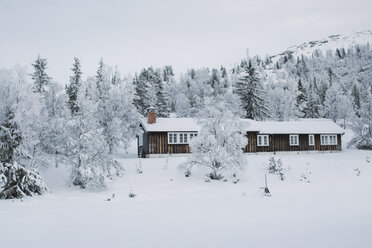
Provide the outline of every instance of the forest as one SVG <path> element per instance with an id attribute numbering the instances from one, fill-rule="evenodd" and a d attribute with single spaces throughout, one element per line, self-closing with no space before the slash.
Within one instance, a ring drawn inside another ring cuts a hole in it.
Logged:
<path id="1" fill-rule="evenodd" d="M 0 199 L 20 198 L 46 192 L 48 188 L 38 172 L 50 166 L 67 166 L 70 172 L 69 184 L 81 188 L 105 188 L 111 180 L 124 173 L 123 165 L 116 161 L 113 155 L 119 149 L 127 149 L 132 141 L 139 133 L 139 123 L 149 107 L 155 107 L 159 117 L 180 117 L 213 118 L 217 115 L 223 120 L 238 120 L 242 118 L 283 121 L 301 118 L 329 118 L 344 128 L 353 129 L 355 136 L 349 145 L 361 149 L 372 149 L 372 52 L 369 44 L 361 44 L 345 48 L 341 47 L 324 53 L 318 49 L 309 56 L 294 57 L 290 51 L 279 56 L 247 57 L 230 68 L 222 66 L 218 68 L 191 68 L 177 77 L 171 64 L 160 68 L 144 68 L 133 76 L 124 76 L 115 67 L 105 64 L 102 58 L 98 63 L 96 75 L 88 76 L 83 80 L 83 63 L 77 58 L 73 58 L 69 82 L 65 85 L 55 81 L 48 73 L 48 60 L 38 55 L 32 66 L 32 71 L 28 72 L 25 67 L 19 66 L 0 69 L 0 184 L 2 189 Z M 221 160 L 229 159 L 230 163 L 240 164 L 228 156 L 237 152 L 244 142 L 239 136 L 229 142 L 235 149 L 227 150 Z M 230 123 L 231 130 L 224 132 L 226 138 L 239 131 L 239 127 L 234 123 Z M 191 148 L 205 144 L 202 139 L 209 140 L 208 129 Z M 213 177 L 220 177 L 215 170 Z M 220 126 L 219 122 L 210 125 Z"/>

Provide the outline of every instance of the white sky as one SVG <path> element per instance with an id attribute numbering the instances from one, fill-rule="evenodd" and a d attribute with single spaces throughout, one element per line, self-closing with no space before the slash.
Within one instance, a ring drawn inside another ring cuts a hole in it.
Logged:
<path id="1" fill-rule="evenodd" d="M 0 67 L 10 67 L 18 63 L 31 69 L 30 65 L 38 54 L 49 60 L 49 75 L 61 83 L 67 84 L 74 55 L 81 59 L 84 76 L 95 74 L 98 62 L 101 56 L 106 63 L 118 67 L 122 74 L 133 73 L 151 65 L 156 67 L 171 64 L 177 73 L 182 72 L 191 67 L 230 65 L 240 61 L 245 55 L 248 48 L 251 55 L 258 54 L 262 55 L 278 53 L 293 45 L 339 33 L 348 33 L 372 28 L 372 0 L 314 0 L 310 1 L 290 0 L 170 0 L 130 0 L 82 1 L 4 0 L 0 0 Z"/>

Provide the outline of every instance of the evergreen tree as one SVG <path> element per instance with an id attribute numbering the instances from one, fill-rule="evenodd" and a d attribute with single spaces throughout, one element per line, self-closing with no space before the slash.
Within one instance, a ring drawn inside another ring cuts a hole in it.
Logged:
<path id="1" fill-rule="evenodd" d="M 353 104 L 354 110 L 359 117 L 359 111 L 361 106 L 360 95 L 359 87 L 358 87 L 357 83 L 354 83 L 352 87 L 351 94 L 352 100 L 353 98 Z"/>
<path id="2" fill-rule="evenodd" d="M 107 67 L 104 63 L 102 57 L 99 62 L 99 64 L 96 75 L 96 85 L 97 89 L 98 99 L 102 99 L 106 100 L 108 96 L 108 92 L 111 87 L 112 79 L 110 79 L 110 73 Z"/>
<path id="3" fill-rule="evenodd" d="M 39 55 L 32 65 L 34 69 L 34 71 L 31 75 L 31 76 L 34 81 L 34 92 L 36 92 L 40 93 L 45 92 L 45 89 L 51 80 L 51 78 L 47 75 L 46 71 L 47 67 L 47 59 L 44 59 L 39 56 L 41 55 Z"/>
<path id="4" fill-rule="evenodd" d="M 147 109 L 145 101 L 146 87 L 146 85 L 144 81 L 137 75 L 135 75 L 133 79 L 133 83 L 135 86 L 135 97 L 133 102 L 137 109 L 139 113 L 140 113 L 144 116 L 146 113 L 146 109 Z"/>
<path id="5" fill-rule="evenodd" d="M 6 106 L 5 117 L 0 124 L 0 185 L 3 184 L 2 191 L 0 191 L 0 199 L 6 199 L 21 198 L 27 196 L 31 196 L 35 194 L 41 194 L 48 190 L 42 179 L 35 170 L 28 169 L 18 164 L 15 160 L 15 150 L 21 145 L 22 139 L 20 128 L 14 118 L 14 111 L 10 108 Z"/>
<path id="6" fill-rule="evenodd" d="M 328 77 L 329 86 L 331 87 L 333 83 L 335 76 L 335 75 L 331 67 L 328 67 L 327 71 Z"/>
<path id="7" fill-rule="evenodd" d="M 81 75 L 82 75 L 80 62 L 78 58 L 75 57 L 73 66 L 71 69 L 73 73 L 73 74 L 70 78 L 70 83 L 66 88 L 66 92 L 69 98 L 68 103 L 68 105 L 72 115 L 75 115 L 78 111 L 77 99 L 78 93 L 81 83 Z"/>
<path id="8" fill-rule="evenodd" d="M 138 77 L 135 78 L 134 83 L 136 87 L 136 97 L 134 103 L 138 110 L 142 115 L 146 115 L 148 107 L 154 107 L 157 109 L 159 117 L 167 117 L 169 114 L 169 110 L 167 104 L 167 100 L 164 93 L 164 87 L 160 70 L 156 70 L 151 67 L 147 69 L 143 69 Z"/>
<path id="9" fill-rule="evenodd" d="M 298 109 L 301 114 L 300 117 L 303 117 L 303 110 L 307 101 L 307 96 L 305 88 L 303 86 L 301 79 L 299 79 L 297 85 L 297 90 L 296 105 Z"/>
<path id="10" fill-rule="evenodd" d="M 311 81 L 310 83 L 307 96 L 307 102 L 306 100 L 303 110 L 302 108 L 303 117 L 308 118 L 319 118 L 319 98 L 315 92 L 314 89 L 313 84 Z"/>
<path id="11" fill-rule="evenodd" d="M 5 117 L 0 124 L 0 161 L 2 164 L 9 163 L 13 163 L 16 149 L 20 144 L 22 140 L 21 132 L 17 123 L 14 119 L 14 111 L 8 106 L 6 106 L 5 111 Z"/>
<path id="12" fill-rule="evenodd" d="M 169 111 L 164 93 L 164 89 L 163 82 L 164 81 L 158 80 L 156 82 L 156 105 L 155 105 L 158 111 L 159 118 L 160 117 L 168 117 L 169 115 Z"/>
<path id="13" fill-rule="evenodd" d="M 38 134 L 40 128 L 39 117 L 40 105 L 39 98 L 29 92 L 34 88 L 26 79 L 26 72 L 24 68 L 18 67 L 12 70 L 0 69 L 0 189 L 0 199 L 8 199 L 19 198 L 36 194 L 41 194 L 45 192 L 47 188 L 41 178 L 35 170 L 29 167 L 33 166 L 32 161 L 37 159 L 36 151 L 40 143 Z"/>
<path id="14" fill-rule="evenodd" d="M 170 65 L 168 65 L 164 67 L 163 70 L 163 81 L 169 81 L 170 77 L 173 77 L 174 76 L 173 67 Z"/>
<path id="15" fill-rule="evenodd" d="M 244 68 L 244 72 L 239 76 L 238 80 L 235 85 L 235 93 L 240 97 L 243 110 L 245 111 L 244 117 L 249 119 L 260 120 L 267 118 L 269 115 L 267 106 L 267 102 L 264 98 L 265 91 L 264 90 L 255 68 L 253 67 L 251 63 L 247 63 L 249 64 Z"/>

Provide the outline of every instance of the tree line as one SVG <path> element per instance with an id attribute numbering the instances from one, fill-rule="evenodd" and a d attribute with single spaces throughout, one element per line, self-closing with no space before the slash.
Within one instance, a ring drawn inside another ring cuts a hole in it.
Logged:
<path id="1" fill-rule="evenodd" d="M 228 113 L 237 118 L 248 118 L 258 120 L 270 119 L 284 121 L 299 118 L 330 118 L 344 127 L 350 127 L 355 131 L 356 135 L 352 142 L 360 149 L 372 149 L 372 54 L 369 44 L 329 51 L 325 54 L 317 50 L 309 57 L 302 56 L 295 58 L 290 51 L 279 56 L 247 57 L 228 70 L 223 65 L 219 68 L 192 68 L 176 77 L 172 66 L 144 68 L 133 76 L 122 76 L 118 70 L 104 63 L 102 59 L 98 63 L 96 75 L 82 78 L 83 72 L 81 62 L 77 57 L 73 59 L 69 81 L 64 87 L 49 76 L 47 59 L 38 57 L 32 65 L 33 72 L 29 75 L 24 67 L 19 66 L 9 69 L 0 69 L 0 184 L 2 188 L 0 198 L 15 198 L 44 192 L 48 189 L 37 171 L 52 165 L 67 165 L 70 171 L 69 181 L 71 185 L 87 188 L 105 187 L 115 177 L 123 174 L 123 167 L 111 156 L 119 148 L 128 148 L 132 139 L 138 134 L 140 119 L 145 116 L 148 107 L 155 107 L 159 117 L 196 117 L 201 118 L 211 112 L 211 104 L 217 107 L 220 101 Z"/>

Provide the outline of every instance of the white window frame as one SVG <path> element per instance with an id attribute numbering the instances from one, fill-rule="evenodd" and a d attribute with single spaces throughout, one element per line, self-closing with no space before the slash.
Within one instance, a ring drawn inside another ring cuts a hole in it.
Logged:
<path id="1" fill-rule="evenodd" d="M 168 144 L 178 144 L 179 139 L 178 138 L 178 133 L 170 132 L 172 133 L 168 133 Z M 175 140 L 176 142 L 173 141 Z"/>
<path id="2" fill-rule="evenodd" d="M 138 146 L 143 146 L 143 134 L 140 134 L 138 137 L 139 141 L 138 139 Z"/>
<path id="3" fill-rule="evenodd" d="M 321 144 L 322 146 L 329 145 L 338 145 L 338 139 L 337 134 L 328 134 L 326 135 L 322 135 L 320 136 Z"/>
<path id="4" fill-rule="evenodd" d="M 168 132 L 168 144 L 189 144 L 190 140 L 195 137 L 197 136 L 197 132 Z M 174 142 L 174 137 L 176 137 L 176 142 Z"/>
<path id="5" fill-rule="evenodd" d="M 308 137 L 309 146 L 315 146 L 315 138 L 314 134 L 309 134 Z"/>
<path id="6" fill-rule="evenodd" d="M 269 146 L 269 135 L 264 135 L 260 134 L 262 135 L 257 135 L 257 146 L 260 147 Z"/>
<path id="7" fill-rule="evenodd" d="M 297 134 L 292 134 L 294 135 L 289 135 L 289 142 L 290 146 L 299 146 L 299 135 Z"/>

